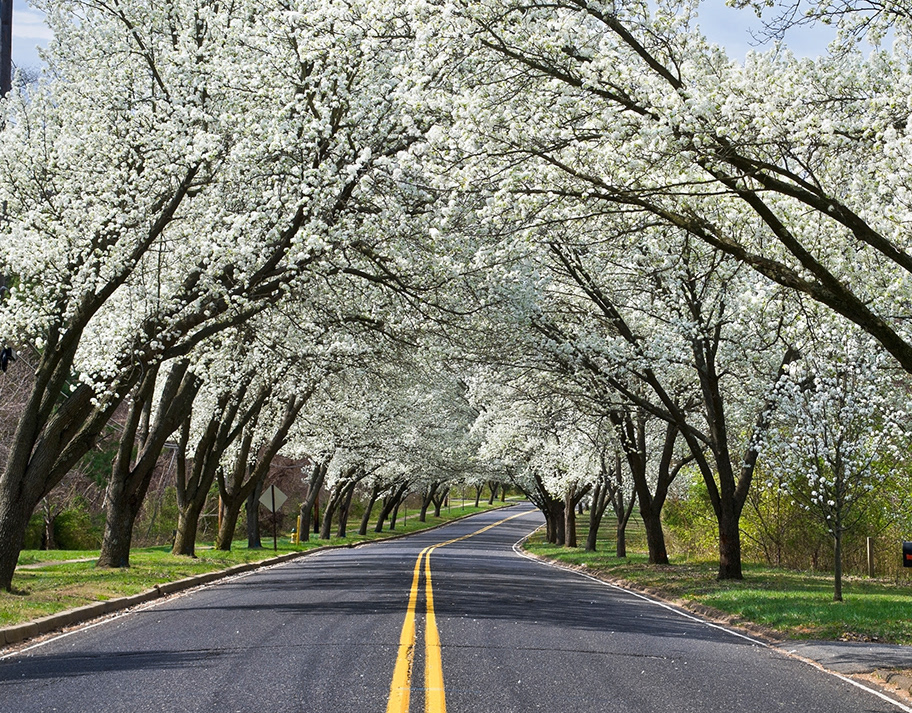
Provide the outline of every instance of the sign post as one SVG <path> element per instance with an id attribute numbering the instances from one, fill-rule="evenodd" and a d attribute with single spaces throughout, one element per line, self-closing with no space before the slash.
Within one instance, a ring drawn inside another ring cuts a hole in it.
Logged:
<path id="1" fill-rule="evenodd" d="M 277 521 L 276 514 L 277 510 L 281 508 L 288 497 L 274 485 L 271 485 L 264 490 L 259 500 L 261 504 L 269 510 L 273 516 L 273 529 L 274 551 L 277 551 Z"/>

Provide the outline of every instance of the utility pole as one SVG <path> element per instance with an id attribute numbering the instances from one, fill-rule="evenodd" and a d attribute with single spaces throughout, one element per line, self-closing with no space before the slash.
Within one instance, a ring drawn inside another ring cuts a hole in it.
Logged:
<path id="1" fill-rule="evenodd" d="M 11 89 L 12 67 L 11 55 L 12 43 L 12 24 L 13 0 L 0 0 L 0 97 L 4 97 Z"/>

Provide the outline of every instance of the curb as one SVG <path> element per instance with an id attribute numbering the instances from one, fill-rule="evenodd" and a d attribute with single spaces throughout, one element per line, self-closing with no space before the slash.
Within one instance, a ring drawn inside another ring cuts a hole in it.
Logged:
<path id="1" fill-rule="evenodd" d="M 582 574 L 627 591 L 642 594 L 661 603 L 672 606 L 682 611 L 702 618 L 710 623 L 724 626 L 755 638 L 767 645 L 775 648 L 782 644 L 782 637 L 775 632 L 762 626 L 706 605 L 670 597 L 663 591 L 591 569 L 584 565 L 573 565 L 530 552 L 522 549 L 526 556 L 565 570 Z M 523 543 L 517 543 L 521 548 Z"/>
<path id="2" fill-rule="evenodd" d="M 326 545 L 303 551 L 288 553 L 256 562 L 238 564 L 223 570 L 219 570 L 156 585 L 150 589 L 135 595 L 96 602 L 9 627 L 0 628 L 0 648 L 21 643 L 27 640 L 104 616 L 199 586 L 232 576 L 272 566 L 327 550 L 344 549 L 390 541 L 425 532 L 429 532 L 481 513 L 470 513 L 416 532 L 394 534 L 383 538 L 339 545 Z M 512 506 L 518 503 L 510 503 L 481 512 L 490 512 Z"/>
<path id="3" fill-rule="evenodd" d="M 900 672 L 882 669 L 877 669 L 872 673 L 891 685 L 900 689 L 904 692 L 912 695 L 912 677 L 905 672 Z"/>

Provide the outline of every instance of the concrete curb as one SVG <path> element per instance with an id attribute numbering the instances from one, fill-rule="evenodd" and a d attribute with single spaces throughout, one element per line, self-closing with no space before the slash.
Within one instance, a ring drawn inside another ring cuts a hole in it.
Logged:
<path id="1" fill-rule="evenodd" d="M 340 545 L 325 545 L 304 551 L 288 553 L 256 562 L 238 564 L 223 570 L 219 570 L 156 585 L 150 589 L 135 595 L 96 602 L 9 627 L 0 628 L 0 648 L 21 643 L 27 640 L 101 617 L 186 590 L 232 576 L 276 565 L 324 551 L 350 548 L 395 540 L 422 532 L 429 532 L 450 524 L 481 513 L 470 513 L 416 532 L 395 534 L 384 538 Z M 490 512 L 512 506 L 518 503 L 510 503 L 481 512 Z"/>

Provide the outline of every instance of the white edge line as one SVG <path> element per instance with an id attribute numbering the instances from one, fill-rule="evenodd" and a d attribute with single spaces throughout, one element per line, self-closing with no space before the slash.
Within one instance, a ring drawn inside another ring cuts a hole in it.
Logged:
<path id="1" fill-rule="evenodd" d="M 574 574 L 648 602 L 672 612 L 682 617 L 740 638 L 807 664 L 871 694 L 891 704 L 905 713 L 912 713 L 912 709 L 882 692 L 844 675 L 826 668 L 818 662 L 798 656 L 763 641 L 693 615 L 679 608 L 643 594 L 600 579 L 592 575 L 549 560 L 540 559 L 522 550 L 519 546 L 534 533 L 530 533 L 514 543 L 512 549 L 518 555 L 538 564 L 551 567 L 570 574 Z"/>
<path id="2" fill-rule="evenodd" d="M 68 637 L 112 622 L 138 612 L 147 610 L 200 590 L 208 588 L 221 583 L 236 580 L 250 575 L 254 571 L 248 571 L 172 593 L 132 607 L 105 615 L 91 623 L 79 624 L 74 624 L 71 630 L 55 635 L 19 649 L 0 655 L 0 661 L 15 657 Z M 265 569 L 282 566 L 290 562 L 286 561 L 267 566 L 259 569 Z"/>

